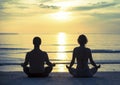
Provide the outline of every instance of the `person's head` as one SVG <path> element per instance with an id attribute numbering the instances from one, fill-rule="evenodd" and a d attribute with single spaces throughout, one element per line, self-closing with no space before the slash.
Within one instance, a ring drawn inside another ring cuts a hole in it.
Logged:
<path id="1" fill-rule="evenodd" d="M 35 37 L 34 36 L 33 41 L 34 46 L 38 46 L 41 45 L 41 38 L 39 37 Z"/>
<path id="2" fill-rule="evenodd" d="M 78 38 L 78 42 L 80 45 L 84 45 L 87 44 L 88 41 L 86 36 L 82 34 L 82 36 L 81 34 Z"/>

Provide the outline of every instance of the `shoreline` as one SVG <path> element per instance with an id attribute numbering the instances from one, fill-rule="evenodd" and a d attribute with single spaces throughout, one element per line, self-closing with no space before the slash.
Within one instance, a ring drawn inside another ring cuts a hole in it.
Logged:
<path id="1" fill-rule="evenodd" d="M 120 61 L 118 60 L 112 61 L 114 60 L 110 61 L 95 61 L 96 64 L 120 64 Z M 0 63 L 0 66 L 11 65 L 21 65 L 21 62 L 20 64 L 21 60 L 20 62 L 6 62 Z M 61 62 L 54 62 L 55 64 L 64 64 L 62 65 L 66 64 L 70 64 L 70 61 L 65 61 L 61 60 Z M 90 64 L 89 61 L 88 64 Z M 53 62 L 52 60 L 51 61 Z M 55 61 L 55 60 L 54 59 L 54 61 Z M 56 61 L 57 61 L 57 60 L 56 59 Z M 60 60 L 59 59 L 59 61 L 60 61 Z M 23 60 L 23 62 L 24 62 L 24 61 Z M 76 63 L 75 64 L 76 66 Z"/>
<path id="2" fill-rule="evenodd" d="M 101 68 L 97 71 L 102 72 L 119 72 L 120 70 L 120 64 L 101 64 Z M 19 65 L 4 65 L 0 66 L 0 71 L 5 72 L 10 72 L 21 71 L 22 73 L 23 70 L 21 66 Z M 53 72 L 68 72 L 68 69 L 66 68 L 66 64 L 58 64 L 53 68 Z M 93 66 L 89 65 L 90 68 Z M 75 67 L 74 65 L 73 67 Z"/>

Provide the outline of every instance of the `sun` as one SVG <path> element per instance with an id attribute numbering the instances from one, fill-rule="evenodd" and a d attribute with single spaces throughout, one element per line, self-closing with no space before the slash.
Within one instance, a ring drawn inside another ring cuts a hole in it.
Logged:
<path id="1" fill-rule="evenodd" d="M 69 20 L 70 18 L 70 13 L 68 12 L 62 11 L 61 11 L 51 14 L 51 17 L 57 20 L 64 21 L 65 20 Z"/>

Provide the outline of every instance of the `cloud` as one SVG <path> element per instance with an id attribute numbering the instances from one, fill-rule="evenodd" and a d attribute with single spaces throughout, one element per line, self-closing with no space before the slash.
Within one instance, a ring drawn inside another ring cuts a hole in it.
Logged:
<path id="1" fill-rule="evenodd" d="M 109 31 L 107 32 L 112 32 L 119 33 L 120 31 L 120 26 L 119 28 L 120 22 L 120 15 L 119 17 L 120 13 L 120 12 L 115 13 L 114 12 L 110 13 L 94 13 L 90 15 L 93 17 L 93 22 L 91 19 L 91 22 L 88 23 L 89 24 L 90 23 L 91 24 L 92 21 L 92 24 L 93 25 L 97 25 L 95 27 L 99 28 L 106 31 L 106 32 Z"/>
<path id="2" fill-rule="evenodd" d="M 120 13 L 119 12 L 117 13 L 95 13 L 91 14 L 92 16 L 100 19 L 105 20 L 116 19 L 120 19 Z"/>
<path id="3" fill-rule="evenodd" d="M 59 6 L 49 5 L 40 4 L 40 8 L 46 8 L 55 9 L 59 9 L 60 7 Z"/>
<path id="4" fill-rule="evenodd" d="M 52 1 L 54 0 L 38 0 L 41 2 L 47 2 Z"/>
<path id="5" fill-rule="evenodd" d="M 95 9 L 99 9 L 113 6 L 117 5 L 117 3 L 113 2 L 112 3 L 106 2 L 99 2 L 95 4 L 90 4 L 87 6 L 83 6 L 73 7 L 69 10 L 76 11 L 86 11 Z"/>
<path id="6" fill-rule="evenodd" d="M 2 6 L 0 6 L 0 10 L 4 9 L 4 7 Z"/>
<path id="7" fill-rule="evenodd" d="M 2 11 L 0 11 L 0 20 L 4 20 L 8 19 L 8 15 L 11 15 Z"/>
<path id="8" fill-rule="evenodd" d="M 0 20 L 5 20 L 10 19 L 16 17 L 20 17 L 31 16 L 35 14 L 40 14 L 49 12 L 45 10 L 40 10 L 43 9 L 58 9 L 59 7 L 51 5 L 47 5 L 43 4 L 38 5 L 38 3 L 35 4 L 33 3 L 30 4 L 25 2 L 25 3 L 20 0 L 0 0 Z M 36 0 L 40 3 L 42 3 L 51 1 L 53 0 Z"/>
<path id="9" fill-rule="evenodd" d="M 0 0 L 0 10 L 4 10 L 14 8 L 21 8 L 22 9 L 27 8 L 27 5 L 23 3 L 21 3 L 17 0 Z"/>
<path id="10" fill-rule="evenodd" d="M 4 9 L 5 7 L 4 6 L 4 2 L 6 1 L 0 1 L 0 10 Z"/>

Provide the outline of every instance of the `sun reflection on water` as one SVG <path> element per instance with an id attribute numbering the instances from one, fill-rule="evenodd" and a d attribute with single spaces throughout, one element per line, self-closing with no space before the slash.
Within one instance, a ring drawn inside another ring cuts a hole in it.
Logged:
<path id="1" fill-rule="evenodd" d="M 58 51 L 57 58 L 61 60 L 65 60 L 66 58 L 66 53 L 61 53 L 64 52 L 66 49 L 65 45 L 66 43 L 66 34 L 62 32 L 58 33 L 58 42 L 59 46 L 58 47 Z"/>

